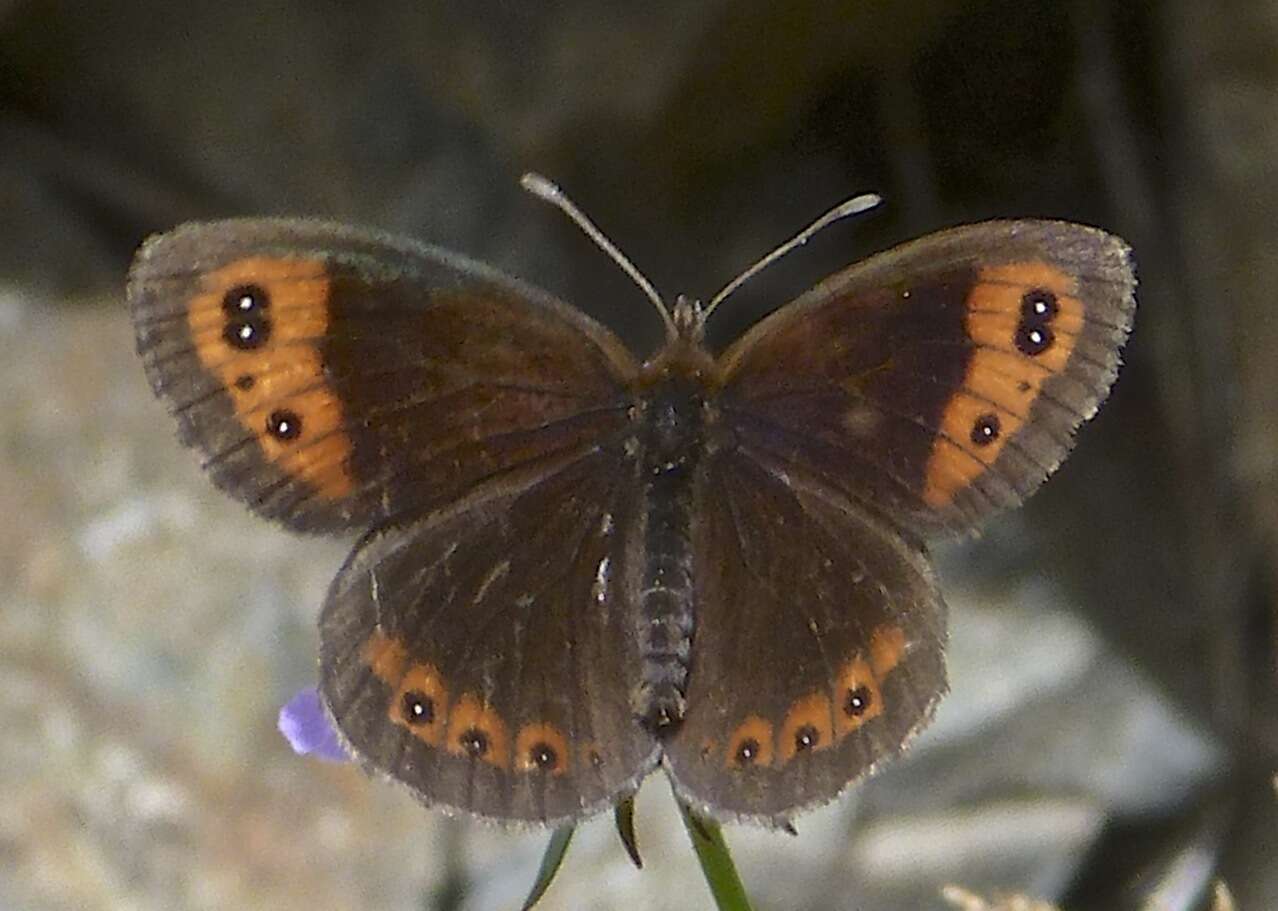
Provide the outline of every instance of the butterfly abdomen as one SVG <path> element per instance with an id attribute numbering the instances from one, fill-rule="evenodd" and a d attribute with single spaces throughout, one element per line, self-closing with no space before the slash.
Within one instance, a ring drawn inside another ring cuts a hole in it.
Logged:
<path id="1" fill-rule="evenodd" d="M 644 478 L 642 508 L 644 524 L 639 596 L 639 634 L 642 680 L 635 708 L 638 715 L 653 732 L 673 725 L 683 717 L 691 644 L 694 629 L 691 527 L 694 483 L 701 449 L 703 401 L 687 386 L 673 381 L 654 390 L 644 409 L 642 472 Z"/>

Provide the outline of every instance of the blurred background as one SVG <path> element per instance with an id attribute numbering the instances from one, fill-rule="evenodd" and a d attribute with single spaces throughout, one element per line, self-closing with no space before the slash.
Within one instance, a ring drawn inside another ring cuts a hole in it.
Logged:
<path id="1" fill-rule="evenodd" d="M 123 274 L 141 238 L 185 220 L 240 214 L 313 214 L 396 229 L 492 262 L 577 304 L 645 352 L 661 337 L 653 311 L 623 275 L 560 215 L 518 189 L 519 173 L 533 168 L 554 177 L 664 292 L 705 296 L 832 204 L 861 191 L 884 194 L 880 210 L 834 227 L 745 288 L 716 320 L 711 339 L 721 342 L 844 263 L 931 229 L 993 216 L 1055 216 L 1104 226 L 1133 244 L 1141 280 L 1136 327 L 1116 389 L 1059 475 L 1024 509 L 992 524 L 982 538 L 938 547 L 952 617 L 951 694 L 911 754 L 835 805 L 798 819 L 798 837 L 727 828 L 746 885 L 761 908 L 940 909 L 942 885 L 1031 895 L 1067 909 L 1206 909 L 1213 881 L 1223 877 L 1241 909 L 1278 909 L 1274 607 L 1278 540 L 1278 4 L 1274 0 L 798 2 L 339 3 L 0 1 L 0 907 L 19 909 L 487 909 L 518 907 L 546 839 L 445 818 L 354 769 L 294 756 L 274 728 L 278 706 L 315 678 L 316 609 L 350 542 L 288 537 L 213 491 L 145 384 L 122 299 Z M 640 793 L 638 832 L 648 869 L 631 869 L 606 818 L 583 826 L 544 908 L 706 908 L 710 902 L 661 775 Z"/>

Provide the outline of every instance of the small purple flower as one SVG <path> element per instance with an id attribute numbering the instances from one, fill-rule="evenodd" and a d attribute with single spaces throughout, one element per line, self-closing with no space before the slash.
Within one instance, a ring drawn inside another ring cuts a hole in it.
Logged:
<path id="1" fill-rule="evenodd" d="M 328 761 L 341 762 L 349 761 L 350 757 L 340 744 L 316 688 L 300 690 L 280 711 L 278 719 L 278 728 L 298 755 L 312 755 Z"/>

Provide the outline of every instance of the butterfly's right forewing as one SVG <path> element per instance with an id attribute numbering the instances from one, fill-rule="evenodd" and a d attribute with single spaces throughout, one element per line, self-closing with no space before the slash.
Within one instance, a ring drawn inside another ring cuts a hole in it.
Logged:
<path id="1" fill-rule="evenodd" d="M 1051 221 L 993 221 L 930 235 L 850 266 L 752 327 L 721 358 L 725 387 L 717 403 L 742 448 L 795 464 L 899 527 L 917 534 L 975 529 L 996 512 L 1018 505 L 1054 471 L 1071 448 L 1077 427 L 1095 412 L 1117 374 L 1120 350 L 1133 320 L 1135 277 L 1128 249 L 1121 239 L 1087 226 Z"/>

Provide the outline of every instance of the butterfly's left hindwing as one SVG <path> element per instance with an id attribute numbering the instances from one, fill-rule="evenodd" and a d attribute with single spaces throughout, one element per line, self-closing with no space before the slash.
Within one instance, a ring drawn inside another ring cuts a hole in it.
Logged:
<path id="1" fill-rule="evenodd" d="M 658 758 L 657 742 L 635 719 L 630 697 L 641 681 L 628 576 L 634 564 L 634 470 L 615 439 L 543 467 L 480 486 L 453 509 L 367 535 L 333 583 L 321 619 L 321 692 L 342 738 L 365 765 L 402 783 L 425 802 L 500 820 L 557 825 L 606 808 L 633 791 Z"/>

